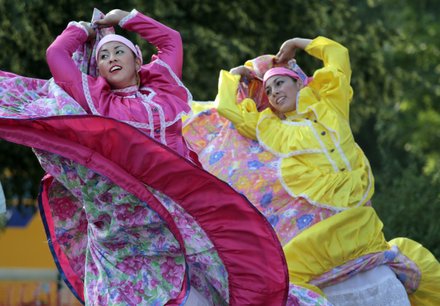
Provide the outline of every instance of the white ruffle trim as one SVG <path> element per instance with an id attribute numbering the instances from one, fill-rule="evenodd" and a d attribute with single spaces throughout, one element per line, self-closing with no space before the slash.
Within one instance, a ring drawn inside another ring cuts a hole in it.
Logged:
<path id="1" fill-rule="evenodd" d="M 349 306 L 353 305 L 360 306 L 410 306 L 408 296 L 403 285 L 398 279 L 393 271 L 387 266 L 382 265 L 368 271 L 362 272 L 342 282 L 322 289 L 331 303 L 336 306 Z"/>

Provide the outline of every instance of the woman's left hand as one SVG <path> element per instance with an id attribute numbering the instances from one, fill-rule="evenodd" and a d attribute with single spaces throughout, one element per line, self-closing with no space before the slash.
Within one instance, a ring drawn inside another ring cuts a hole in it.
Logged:
<path id="1" fill-rule="evenodd" d="M 239 75 L 243 78 L 250 80 L 250 79 L 255 78 L 254 72 L 250 69 L 249 68 L 244 66 L 245 65 L 242 65 L 231 69 L 229 72 L 232 74 Z"/>
<path id="2" fill-rule="evenodd" d="M 87 30 L 88 34 L 88 40 L 91 41 L 95 39 L 96 35 L 95 29 L 93 28 L 89 22 L 81 21 L 79 21 L 80 26 L 81 25 Z"/>
<path id="3" fill-rule="evenodd" d="M 98 27 L 109 27 L 117 25 L 124 18 L 129 14 L 129 12 L 118 9 L 114 9 L 109 12 L 101 19 L 94 22 L 95 25 L 98 25 Z"/>

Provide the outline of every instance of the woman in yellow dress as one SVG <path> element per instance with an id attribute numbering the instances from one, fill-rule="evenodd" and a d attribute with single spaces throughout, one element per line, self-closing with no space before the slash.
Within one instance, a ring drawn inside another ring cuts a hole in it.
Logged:
<path id="1" fill-rule="evenodd" d="M 335 305 L 410 305 L 440 305 L 440 265 L 431 253 L 419 244 L 409 239 L 401 238 L 386 242 L 382 230 L 382 223 L 371 205 L 374 188 L 374 178 L 367 158 L 355 141 L 349 124 L 349 107 L 354 93 L 350 84 L 351 74 L 348 50 L 337 42 L 323 37 L 313 39 L 293 38 L 284 43 L 275 57 L 261 57 L 228 71 L 220 71 L 219 91 L 211 110 L 194 103 L 193 109 L 200 112 L 185 124 L 184 133 L 187 140 L 197 152 L 204 167 L 247 196 L 272 224 L 283 246 L 289 269 L 290 282 L 324 295 Z M 323 61 L 323 67 L 317 70 L 311 78 L 306 77 L 296 64 L 290 64 L 298 48 Z M 240 92 L 245 81 L 250 89 L 260 79 L 270 107 L 264 108 L 263 95 L 254 93 L 244 97 Z M 210 125 L 205 125 L 207 118 L 211 119 Z"/>

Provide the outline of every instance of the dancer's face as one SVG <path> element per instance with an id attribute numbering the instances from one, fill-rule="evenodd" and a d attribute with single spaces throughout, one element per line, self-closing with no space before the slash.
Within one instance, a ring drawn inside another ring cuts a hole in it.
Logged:
<path id="1" fill-rule="evenodd" d="M 285 113 L 296 110 L 296 104 L 297 94 L 300 89 L 300 85 L 298 81 L 294 81 L 291 77 L 287 76 L 280 75 L 276 75 L 269 78 L 266 82 L 265 91 L 270 103 L 275 110 L 280 113 Z"/>
<path id="2" fill-rule="evenodd" d="M 100 48 L 98 56 L 98 67 L 100 75 L 107 80 L 107 81 L 113 89 L 122 89 L 137 84 L 137 72 L 140 65 L 140 61 L 126 45 L 120 42 L 110 42 L 106 43 Z"/>

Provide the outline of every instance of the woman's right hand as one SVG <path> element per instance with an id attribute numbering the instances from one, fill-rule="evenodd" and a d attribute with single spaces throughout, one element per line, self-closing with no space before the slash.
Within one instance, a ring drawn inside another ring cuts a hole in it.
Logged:
<path id="1" fill-rule="evenodd" d="M 129 15 L 129 12 L 118 9 L 114 9 L 109 12 L 101 19 L 94 22 L 94 24 L 98 26 L 99 27 L 111 27 L 119 24 L 120 21 L 128 15 Z"/>
<path id="2" fill-rule="evenodd" d="M 254 78 L 255 78 L 254 72 L 252 70 L 248 68 L 243 65 L 233 68 L 229 71 L 231 74 L 240 75 L 241 77 L 241 79 L 245 79 L 250 80 Z"/>

